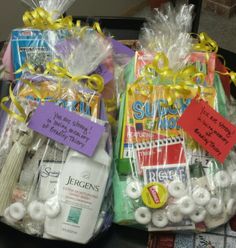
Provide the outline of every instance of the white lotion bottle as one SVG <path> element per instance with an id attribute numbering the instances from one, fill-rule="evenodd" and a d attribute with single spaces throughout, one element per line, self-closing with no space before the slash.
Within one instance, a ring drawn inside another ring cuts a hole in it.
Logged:
<path id="1" fill-rule="evenodd" d="M 58 186 L 58 200 L 61 206 L 61 211 L 57 217 L 53 218 L 46 218 L 45 223 L 45 230 L 46 234 L 62 239 L 83 244 L 87 243 L 92 238 L 102 204 L 110 170 L 111 158 L 106 151 L 106 144 L 108 136 L 108 133 L 104 133 L 97 147 L 93 157 L 88 157 L 78 152 L 71 150 L 68 155 L 67 159 L 61 173 Z"/>

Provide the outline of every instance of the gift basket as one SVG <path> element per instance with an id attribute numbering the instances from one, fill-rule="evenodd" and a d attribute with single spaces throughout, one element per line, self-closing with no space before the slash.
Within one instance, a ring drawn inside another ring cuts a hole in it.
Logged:
<path id="1" fill-rule="evenodd" d="M 221 81 L 222 75 L 229 76 L 235 81 L 235 73 L 228 71 L 220 72 L 216 71 L 217 51 L 217 43 L 205 34 L 193 35 L 189 33 L 191 26 L 193 5 L 182 5 L 174 10 L 170 4 L 160 10 L 156 10 L 155 16 L 146 23 L 140 35 L 140 47 L 135 53 L 112 38 L 107 38 L 97 22 L 92 27 L 83 25 L 79 22 L 74 24 L 71 17 L 62 17 L 63 12 L 75 1 L 71 0 L 60 1 L 54 0 L 40 1 L 22 0 L 34 10 L 25 12 L 23 19 L 25 27 L 13 30 L 4 58 L 6 68 L 11 73 L 6 76 L 14 82 L 9 89 L 9 97 L 5 97 L 1 100 L 0 137 L 0 213 L 1 221 L 27 234 L 43 238 L 65 240 L 83 244 L 87 243 L 109 228 L 113 219 L 115 223 L 150 231 L 179 231 L 186 230 L 204 232 L 224 224 L 236 213 L 236 168 L 234 160 L 236 156 L 233 146 L 236 140 L 235 117 L 235 102 L 226 97 L 226 86 Z M 119 117 L 117 125 L 117 110 L 119 106 Z M 115 139 L 114 157 L 112 150 Z"/>
<path id="2" fill-rule="evenodd" d="M 175 10 L 169 4 L 156 11 L 154 18 L 149 20 L 141 31 L 140 40 L 140 49 L 125 70 L 126 90 L 122 96 L 119 117 L 119 126 L 114 155 L 115 165 L 114 181 L 113 179 L 115 223 L 131 226 L 150 231 L 174 231 L 191 230 L 201 232 L 217 227 L 227 222 L 235 213 L 236 209 L 235 186 L 236 171 L 235 160 L 235 150 L 230 151 L 236 142 L 235 129 L 234 111 L 227 99 L 218 73 L 215 69 L 217 44 L 204 33 L 193 37 L 189 34 L 192 20 L 192 5 L 183 5 Z M 234 72 L 225 72 L 233 79 Z"/>
<path id="3" fill-rule="evenodd" d="M 104 86 L 101 93 L 104 98 L 106 110 L 109 121 L 112 125 L 113 133 L 116 129 L 117 95 L 119 88 L 115 82 L 118 78 L 120 71 L 133 55 L 133 51 L 111 37 L 106 37 L 96 21 L 92 27 L 86 26 L 82 26 L 80 19 L 74 24 L 71 16 L 62 17 L 63 13 L 73 4 L 74 0 L 56 1 L 58 0 L 42 1 L 23 0 L 33 11 L 26 11 L 23 16 L 24 28 L 17 28 L 12 31 L 10 40 L 3 58 L 3 63 L 6 69 L 10 73 L 5 75 L 5 78 L 12 81 L 21 77 L 22 73 L 25 69 L 29 70 L 34 73 L 44 73 L 46 69 L 46 64 L 51 62 L 59 58 L 63 61 L 63 54 L 58 54 L 58 48 L 65 49 L 63 47 L 66 42 L 71 48 L 71 52 L 77 44 L 76 41 L 79 36 L 85 36 L 84 41 L 90 35 L 96 36 L 92 31 L 96 31 L 100 35 L 104 42 L 109 42 L 112 47 L 98 66 L 93 73 L 101 75 L 104 80 Z M 101 42 L 96 45 L 101 45 Z M 94 58 L 97 56 L 94 53 Z M 73 58 L 77 55 L 72 55 Z"/>
<path id="4" fill-rule="evenodd" d="M 4 97 L 1 101 L 0 145 L 0 183 L 2 188 L 1 195 L 0 212 L 1 220 L 14 228 L 31 235 L 44 238 L 66 240 L 78 243 L 85 244 L 107 229 L 111 225 L 113 213 L 112 208 L 112 139 L 111 132 L 115 130 L 118 86 L 116 72 L 118 61 L 120 67 L 130 59 L 124 53 L 117 51 L 114 56 L 113 49 L 123 46 L 114 40 L 105 36 L 97 22 L 93 27 L 81 26 L 79 21 L 74 25 L 71 17 L 61 17 L 62 13 L 70 6 L 73 1 L 23 1 L 32 7 L 33 11 L 25 13 L 23 18 L 26 28 L 13 30 L 9 48 L 12 54 L 12 60 L 8 57 L 6 61 L 13 65 L 11 77 L 15 80 L 9 91 L 9 97 Z"/>

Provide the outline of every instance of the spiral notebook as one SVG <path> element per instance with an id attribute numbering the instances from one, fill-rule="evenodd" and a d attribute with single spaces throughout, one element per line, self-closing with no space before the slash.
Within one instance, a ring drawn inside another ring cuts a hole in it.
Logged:
<path id="1" fill-rule="evenodd" d="M 183 139 L 180 135 L 176 137 L 169 138 L 152 140 L 153 141 L 146 141 L 138 143 L 134 143 L 133 145 L 129 145 L 125 144 L 124 147 L 124 158 L 129 158 L 131 154 L 130 153 L 131 149 L 135 159 L 138 163 L 141 170 L 143 167 L 160 165 L 171 164 L 182 164 L 186 163 L 186 159 L 184 150 L 183 145 Z"/>

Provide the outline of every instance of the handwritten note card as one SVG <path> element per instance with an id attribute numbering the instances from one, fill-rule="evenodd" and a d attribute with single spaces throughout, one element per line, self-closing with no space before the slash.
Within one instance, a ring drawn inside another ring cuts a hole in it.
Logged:
<path id="1" fill-rule="evenodd" d="M 236 142 L 236 126 L 231 123 L 209 106 L 205 101 L 193 99 L 192 101 L 179 120 L 178 123 L 184 130 L 210 153 L 216 159 L 222 163 L 223 163 L 225 159 L 229 153 L 231 149 Z"/>
<path id="2" fill-rule="evenodd" d="M 99 141 L 105 129 L 102 125 L 96 123 L 75 113 L 69 111 L 63 108 L 57 106 L 53 103 L 47 102 L 43 105 L 40 105 L 32 115 L 28 126 L 35 131 L 43 135 L 69 147 L 84 154 L 88 156 L 92 156 Z"/>

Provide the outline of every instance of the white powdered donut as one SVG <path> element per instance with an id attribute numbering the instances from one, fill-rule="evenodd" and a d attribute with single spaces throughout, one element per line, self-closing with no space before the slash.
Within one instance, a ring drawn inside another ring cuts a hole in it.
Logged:
<path id="1" fill-rule="evenodd" d="M 54 198 L 50 198 L 52 199 L 47 200 L 44 205 L 45 211 L 46 216 L 50 218 L 54 218 L 60 213 L 61 209 L 59 202 Z"/>
<path id="2" fill-rule="evenodd" d="M 173 223 L 178 223 L 182 221 L 184 216 L 183 215 L 180 211 L 178 206 L 176 205 L 172 205 L 168 206 L 167 212 L 167 216 L 170 222 L 171 221 Z"/>
<path id="3" fill-rule="evenodd" d="M 206 206 L 206 209 L 210 215 L 215 216 L 219 215 L 222 212 L 223 208 L 222 201 L 219 199 L 215 198 L 211 198 L 209 202 Z"/>
<path id="4" fill-rule="evenodd" d="M 225 188 L 229 186 L 231 182 L 231 179 L 229 175 L 226 171 L 219 171 L 214 175 L 214 179 L 215 185 L 221 188 Z"/>
<path id="5" fill-rule="evenodd" d="M 195 209 L 195 204 L 191 197 L 189 196 L 185 196 L 183 197 L 179 200 L 178 205 L 179 209 L 182 214 L 187 215 L 191 214 Z"/>
<path id="6" fill-rule="evenodd" d="M 149 223 L 150 223 L 151 219 L 151 214 L 150 210 L 146 207 L 140 207 L 138 208 L 137 208 L 134 214 L 135 216 L 135 220 L 139 223 L 145 225 Z"/>
<path id="7" fill-rule="evenodd" d="M 164 210 L 155 210 L 152 215 L 152 222 L 154 226 L 161 228 L 165 227 L 168 223 L 168 219 Z"/>
<path id="8" fill-rule="evenodd" d="M 18 221 L 22 220 L 24 217 L 26 213 L 26 209 L 24 205 L 20 202 L 16 202 L 12 204 L 9 207 L 9 213 L 12 218 Z"/>
<path id="9" fill-rule="evenodd" d="M 194 189 L 192 195 L 192 197 L 195 203 L 202 206 L 206 205 L 210 200 L 210 192 L 206 189 L 202 187 L 197 187 L 199 188 Z"/>
<path id="10" fill-rule="evenodd" d="M 33 220 L 38 221 L 43 221 L 45 218 L 45 209 L 44 204 L 38 201 L 32 201 L 29 205 L 27 209 L 29 215 Z"/>
<path id="11" fill-rule="evenodd" d="M 176 198 L 180 198 L 184 196 L 185 194 L 186 196 L 186 188 L 184 183 L 180 181 L 175 180 L 175 181 L 170 182 L 168 186 L 168 190 L 170 195 Z"/>
<path id="12" fill-rule="evenodd" d="M 131 182 L 127 184 L 126 190 L 126 194 L 132 199 L 136 199 L 140 197 L 141 195 L 141 189 L 140 185 L 138 181 L 131 181 Z"/>
<path id="13" fill-rule="evenodd" d="M 199 206 L 199 208 L 198 206 L 190 216 L 190 218 L 193 222 L 198 223 L 204 221 L 206 216 L 207 211 L 203 207 Z"/>

